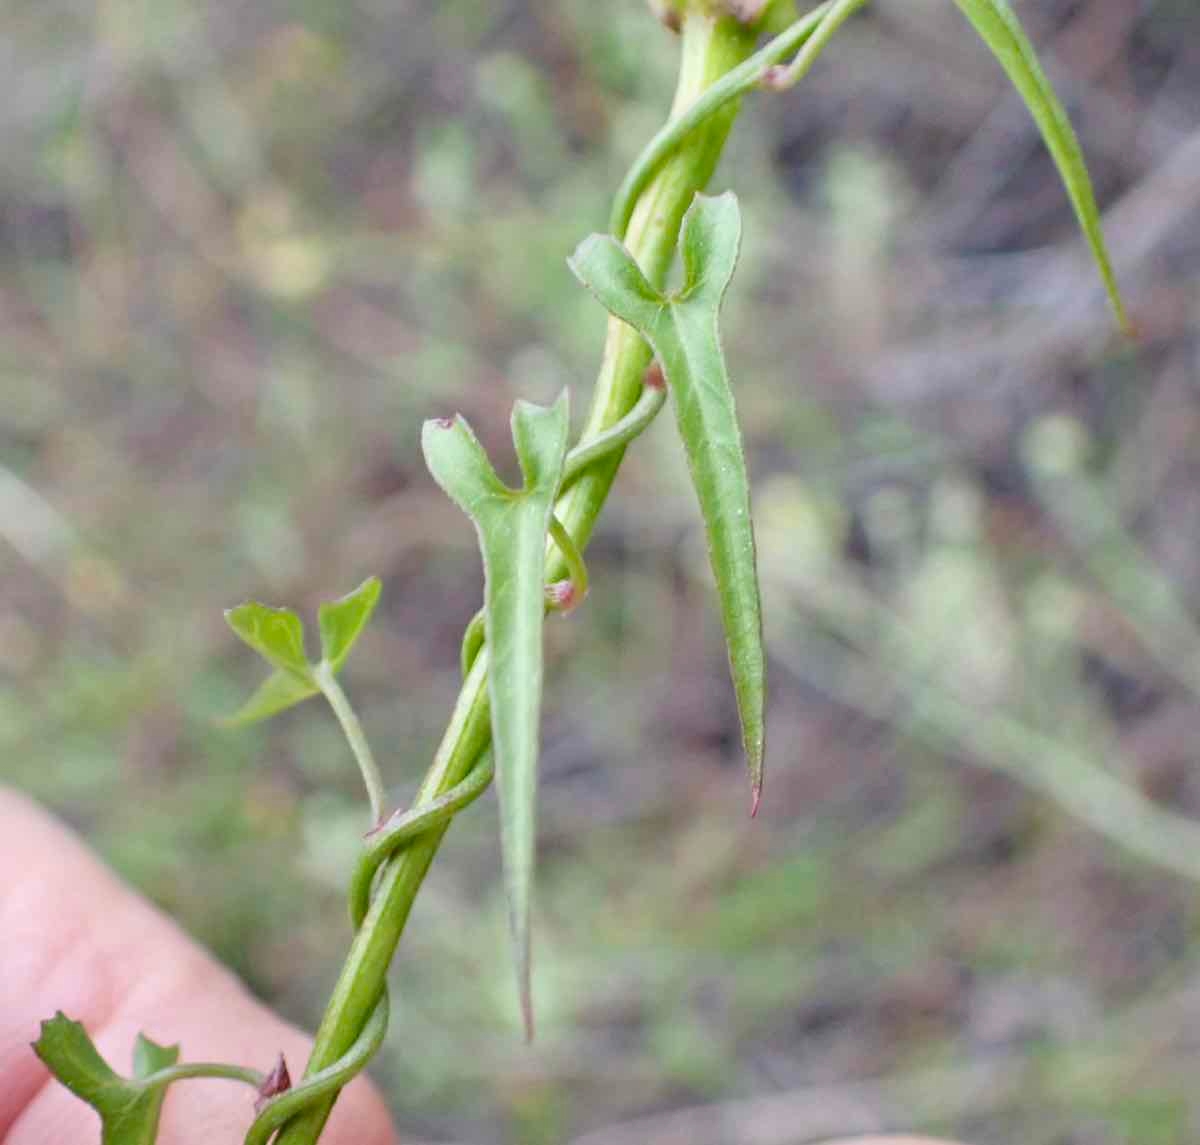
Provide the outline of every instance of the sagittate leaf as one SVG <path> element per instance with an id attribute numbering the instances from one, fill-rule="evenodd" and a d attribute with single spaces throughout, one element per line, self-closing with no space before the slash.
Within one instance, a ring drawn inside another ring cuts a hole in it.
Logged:
<path id="1" fill-rule="evenodd" d="M 68 1018 L 60 1012 L 52 1019 L 43 1023 L 40 1038 L 32 1045 L 38 1056 L 64 1085 L 99 1113 L 102 1125 L 102 1145 L 153 1145 L 156 1138 L 160 1113 L 167 1086 L 163 1083 L 147 1085 L 142 1080 L 178 1061 L 178 1047 L 161 1047 L 140 1035 L 135 1050 L 135 1078 L 127 1079 L 114 1072 L 100 1055 L 81 1024 Z"/>
<path id="2" fill-rule="evenodd" d="M 1036 53 L 1007 0 L 954 0 L 1005 71 L 1032 115 L 1057 166 L 1102 278 L 1113 309 L 1123 330 L 1130 332 L 1130 323 L 1123 304 L 1101 227 L 1098 207 L 1079 141 L 1066 113 L 1038 60 Z"/>
<path id="3" fill-rule="evenodd" d="M 611 236 L 592 235 L 581 243 L 569 262 L 575 274 L 611 313 L 635 327 L 651 345 L 666 375 L 707 535 L 710 559 L 719 595 L 755 805 L 761 792 L 764 748 L 765 671 L 760 600 L 746 466 L 734 400 L 721 349 L 717 321 L 721 303 L 736 262 L 740 240 L 740 216 L 735 195 L 729 193 L 713 198 L 698 195 L 684 217 L 680 238 L 685 278 L 680 292 L 665 298 L 650 285 L 629 253 Z"/>
<path id="4" fill-rule="evenodd" d="M 379 599 L 382 585 L 377 577 L 370 577 L 350 593 L 335 601 L 322 604 L 319 609 L 319 629 L 323 656 L 336 672 L 340 670 L 358 638 L 368 622 Z"/>
<path id="5" fill-rule="evenodd" d="M 485 571 L 485 628 L 489 662 L 489 692 L 493 746 L 500 806 L 502 854 L 522 1012 L 528 1037 L 533 1035 L 530 981 L 530 912 L 536 836 L 537 765 L 543 669 L 542 631 L 545 607 L 543 593 L 547 536 L 566 451 L 569 425 L 566 391 L 549 409 L 518 401 L 512 414 L 512 433 L 525 484 L 521 490 L 510 489 L 500 480 L 466 421 L 460 417 L 427 421 L 423 427 L 422 444 L 427 464 L 435 480 L 472 520 L 479 536 Z"/>

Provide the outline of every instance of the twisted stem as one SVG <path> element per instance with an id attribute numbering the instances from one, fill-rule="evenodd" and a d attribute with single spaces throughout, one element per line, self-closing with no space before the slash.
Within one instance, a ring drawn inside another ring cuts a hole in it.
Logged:
<path id="1" fill-rule="evenodd" d="M 246 1145 L 264 1145 L 278 1128 L 277 1145 L 315 1145 L 341 1087 L 367 1063 L 386 1024 L 386 974 L 419 887 L 454 814 L 484 791 L 490 778 L 487 650 L 475 632 L 468 628 L 464 651 L 465 678 L 448 727 L 410 811 L 370 836 L 351 885 L 352 916 L 357 932 L 317 1034 L 304 1079 L 292 1090 L 271 1102 L 252 1126 Z M 628 202 L 619 232 L 650 282 L 661 288 L 672 260 L 683 213 L 711 176 L 737 111 L 736 99 L 745 86 L 693 113 L 704 92 L 748 58 L 754 47 L 754 30 L 705 3 L 691 4 L 683 18 L 681 69 L 670 121 L 687 121 L 667 150 L 635 164 L 636 186 L 622 184 Z M 635 330 L 610 318 L 604 357 L 573 468 L 569 460 L 570 486 L 560 493 L 554 515 L 579 552 L 585 547 L 629 441 L 644 429 L 663 402 L 647 414 L 654 402 L 643 393 L 642 379 L 651 354 Z M 559 547 L 550 544 L 547 576 L 552 581 L 569 572 Z M 779 61 L 774 56 L 754 68 L 756 83 L 764 67 Z M 627 421 L 641 398 L 646 402 L 633 422 Z"/>

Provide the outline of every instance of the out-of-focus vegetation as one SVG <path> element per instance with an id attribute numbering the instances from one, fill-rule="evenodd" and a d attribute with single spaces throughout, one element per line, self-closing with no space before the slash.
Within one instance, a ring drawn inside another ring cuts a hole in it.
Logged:
<path id="1" fill-rule="evenodd" d="M 750 99 L 715 187 L 736 186 L 746 221 L 745 254 L 723 321 L 755 482 L 772 672 L 767 792 L 758 821 L 747 821 L 736 717 L 711 586 L 685 577 L 702 537 L 668 418 L 632 450 L 589 555 L 594 587 L 585 608 L 550 629 L 535 976 L 540 1038 L 525 1049 L 511 992 L 493 815 L 477 810 L 458 820 L 421 896 L 395 968 L 393 1037 L 376 1068 L 409 1141 L 798 1144 L 831 1132 L 907 1125 L 995 1145 L 1172 1145 L 1200 1133 L 1200 920 L 1194 883 L 1162 866 L 1197 867 L 1190 827 L 1153 812 L 1200 819 L 1200 12 L 1189 0 L 1050 0 L 1020 6 L 1081 131 L 1143 342 L 1120 345 L 1053 169 L 1024 110 L 948 2 L 890 0 L 853 22 L 795 92 Z M 457 689 L 457 643 L 482 588 L 472 534 L 422 468 L 417 434 L 424 416 L 460 409 L 501 456 L 512 399 L 549 400 L 566 383 L 581 404 L 598 360 L 605 318 L 564 266 L 577 239 L 604 225 L 610 193 L 670 99 L 675 47 L 635 0 L 256 3 L 8 1 L 0 20 L 0 746 L 3 778 L 42 797 L 291 1018 L 314 1021 L 349 939 L 342 889 L 365 821 L 356 772 L 332 721 L 315 703 L 248 733 L 216 728 L 258 677 L 222 623 L 220 609 L 250 596 L 309 608 L 377 572 L 386 583 L 380 614 L 345 674 L 400 803 L 423 771 Z"/>

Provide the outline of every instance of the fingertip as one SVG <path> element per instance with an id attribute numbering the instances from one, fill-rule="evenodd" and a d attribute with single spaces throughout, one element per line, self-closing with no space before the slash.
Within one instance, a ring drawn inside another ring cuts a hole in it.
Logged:
<path id="1" fill-rule="evenodd" d="M 125 887 L 65 826 L 26 797 L 0 787 L 0 869 L 20 872 L 0 886 L 0 1042 L 0 1139 L 7 1145 L 43 1145 L 50 1141 L 95 1140 L 98 1128 L 96 1113 L 54 1082 L 30 1048 L 42 1020 L 60 1009 L 82 1022 L 113 1069 L 128 1073 L 134 1041 L 141 1031 L 158 1042 L 181 1045 L 184 1061 L 226 1061 L 267 1071 L 282 1050 L 298 1076 L 311 1049 L 309 1038 L 254 999 L 239 980 L 144 899 Z M 165 1103 L 159 1145 L 197 1145 L 201 1142 L 241 1140 L 253 1116 L 254 1090 L 242 1085 L 206 1080 L 173 1085 Z M 331 1145 L 394 1145 L 395 1138 L 384 1102 L 364 1077 L 350 1084 L 335 1108 L 325 1139 Z"/>

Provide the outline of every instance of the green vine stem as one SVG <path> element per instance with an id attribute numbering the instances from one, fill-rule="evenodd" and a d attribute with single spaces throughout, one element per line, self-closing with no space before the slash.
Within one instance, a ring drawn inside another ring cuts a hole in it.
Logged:
<path id="1" fill-rule="evenodd" d="M 361 724 L 349 701 L 337 680 L 332 665 L 324 660 L 314 668 L 313 677 L 334 713 L 359 767 L 367 792 L 372 814 L 372 823 L 377 825 L 384 819 L 386 802 L 385 789 L 381 774 Z"/>
<path id="2" fill-rule="evenodd" d="M 275 1145 L 316 1145 L 341 1086 L 365 1065 L 373 1039 L 368 1038 L 386 1004 L 386 975 L 418 890 L 454 813 L 484 789 L 486 777 L 464 786 L 475 768 L 490 766 L 486 647 L 480 647 L 472 659 L 444 736 L 406 822 L 382 827 L 380 842 L 369 842 L 353 883 L 358 929 L 317 1033 L 304 1078 L 294 1090 L 270 1103 L 250 1131 L 246 1145 L 261 1145 L 281 1126 Z M 672 261 L 683 213 L 712 175 L 737 111 L 737 97 L 754 83 L 732 90 L 697 116 L 694 111 L 706 91 L 751 57 L 755 31 L 703 0 L 695 0 L 682 17 L 680 71 L 670 123 L 683 125 L 660 155 L 639 158 L 623 238 L 651 284 L 661 288 Z M 635 330 L 612 318 L 590 412 L 582 434 L 581 449 L 610 433 L 637 407 L 651 352 Z M 589 456 L 585 469 L 576 464 L 573 484 L 559 498 L 554 514 L 580 551 L 586 545 L 632 434 L 607 438 L 603 452 Z M 782 60 L 814 30 L 820 17 L 812 13 L 797 25 L 776 55 L 750 62 L 755 84 L 766 67 Z M 558 550 L 547 566 L 550 581 L 570 574 Z"/>
<path id="3" fill-rule="evenodd" d="M 569 612 L 586 598 L 589 588 L 589 576 L 582 555 L 568 532 L 556 517 L 551 517 L 549 536 L 558 550 L 561 559 L 567 569 L 568 577 L 565 581 L 558 581 L 546 586 L 546 602 L 553 608 L 563 612 Z"/>
<path id="4" fill-rule="evenodd" d="M 610 231 L 616 238 L 628 240 L 635 214 L 645 197 L 643 193 L 668 159 L 687 142 L 689 152 L 695 144 L 693 132 L 731 104 L 736 104 L 740 97 L 774 75 L 776 68 L 814 36 L 834 7 L 834 0 L 829 1 L 813 10 L 770 41 L 758 52 L 723 74 L 719 80 L 706 87 L 702 94 L 680 107 L 678 101 L 671 117 L 645 147 L 619 187 L 610 216 Z M 661 282 L 643 265 L 651 284 L 660 288 Z M 638 253 L 627 240 L 631 253 Z"/>

